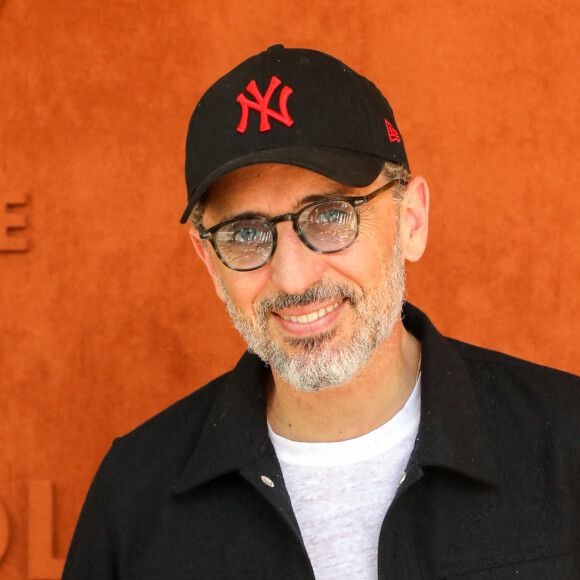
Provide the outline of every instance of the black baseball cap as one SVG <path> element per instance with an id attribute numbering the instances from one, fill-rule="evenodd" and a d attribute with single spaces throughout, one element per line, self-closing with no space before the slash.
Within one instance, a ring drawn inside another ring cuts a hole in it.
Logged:
<path id="1" fill-rule="evenodd" d="M 188 195 L 188 204 L 180 223 L 186 222 L 194 206 L 213 183 L 227 173 L 244 166 L 262 163 L 283 163 L 311 170 L 350 187 L 366 187 L 376 179 L 386 160 L 409 168 L 403 141 L 389 103 L 373 83 L 330 55 L 309 49 L 291 49 L 275 45 L 243 62 L 211 86 L 198 103 L 191 117 L 186 142 L 185 172 Z"/>

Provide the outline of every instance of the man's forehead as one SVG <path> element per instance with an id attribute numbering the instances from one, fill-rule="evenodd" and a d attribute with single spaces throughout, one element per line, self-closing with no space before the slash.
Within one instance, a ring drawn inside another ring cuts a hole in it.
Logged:
<path id="1" fill-rule="evenodd" d="M 215 182 L 204 195 L 204 208 L 214 214 L 226 214 L 232 211 L 257 211 L 260 206 L 290 204 L 297 207 L 314 199 L 331 195 L 347 195 L 356 190 L 320 174 L 295 166 L 279 164 L 258 164 L 240 168 L 228 173 Z"/>

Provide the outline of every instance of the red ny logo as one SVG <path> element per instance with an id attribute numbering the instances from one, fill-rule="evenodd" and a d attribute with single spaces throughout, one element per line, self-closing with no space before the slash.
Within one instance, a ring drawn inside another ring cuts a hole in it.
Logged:
<path id="1" fill-rule="evenodd" d="M 277 88 L 281 85 L 281 80 L 274 75 L 271 79 L 269 86 L 263 97 L 259 91 L 256 82 L 253 80 L 247 85 L 246 90 L 257 100 L 253 101 L 249 100 L 244 94 L 240 93 L 237 98 L 237 102 L 242 106 L 242 113 L 240 122 L 236 130 L 243 134 L 247 129 L 249 113 L 249 109 L 253 109 L 260 112 L 260 133 L 271 129 L 269 117 L 284 124 L 288 127 L 292 126 L 293 122 L 287 110 L 287 102 L 288 98 L 293 91 L 288 86 L 284 86 L 281 91 L 279 99 L 279 105 L 280 113 L 269 108 L 269 104 L 273 94 Z"/>
<path id="2" fill-rule="evenodd" d="M 385 122 L 389 138 L 391 142 L 400 142 L 401 140 L 400 136 L 396 129 L 393 126 L 386 118 Z"/>

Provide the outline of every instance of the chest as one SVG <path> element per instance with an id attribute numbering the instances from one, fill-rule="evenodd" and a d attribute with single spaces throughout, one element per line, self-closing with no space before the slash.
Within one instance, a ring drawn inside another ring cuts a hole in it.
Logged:
<path id="1" fill-rule="evenodd" d="M 580 577 L 578 525 L 569 505 L 557 498 L 529 491 L 502 493 L 480 486 L 475 488 L 463 479 L 443 475 L 434 470 L 424 474 L 409 473 L 381 523 L 377 548 L 377 573 L 379 579 L 416 580 L 473 579 L 478 578 L 501 580 L 510 578 L 571 580 Z M 253 580 L 277 578 L 300 579 L 315 578 L 300 530 L 283 484 L 261 489 L 238 474 L 233 475 L 177 499 L 168 499 L 167 505 L 142 509 L 140 522 L 125 533 L 124 559 L 119 564 L 119 578 L 158 580 L 232 578 Z"/>

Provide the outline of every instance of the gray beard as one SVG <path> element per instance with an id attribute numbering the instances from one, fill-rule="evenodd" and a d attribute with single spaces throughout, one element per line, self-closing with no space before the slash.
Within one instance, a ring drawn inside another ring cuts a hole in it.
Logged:
<path id="1" fill-rule="evenodd" d="M 247 343 L 250 351 L 255 353 L 285 381 L 302 392 L 317 392 L 327 387 L 340 385 L 348 381 L 363 367 L 379 344 L 390 336 L 395 324 L 400 318 L 405 292 L 405 273 L 398 230 L 390 263 L 381 265 L 380 285 L 368 294 L 346 283 L 334 283 L 324 279 L 314 284 L 301 294 L 289 294 L 283 291 L 259 301 L 253 306 L 254 318 L 250 318 L 234 305 L 220 280 L 226 300 L 226 305 L 234 325 Z M 335 330 L 312 337 L 285 340 L 280 344 L 272 338 L 267 325 L 273 311 L 290 307 L 303 306 L 322 301 L 343 298 L 348 299 L 351 307 L 356 310 L 355 328 L 350 338 L 334 345 Z M 291 346 L 293 350 L 286 350 L 285 345 Z"/>

